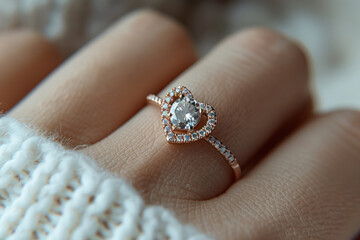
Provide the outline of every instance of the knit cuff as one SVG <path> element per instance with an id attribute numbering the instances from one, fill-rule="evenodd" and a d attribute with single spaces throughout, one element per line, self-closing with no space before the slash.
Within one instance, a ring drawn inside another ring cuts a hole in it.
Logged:
<path id="1" fill-rule="evenodd" d="M 183 225 L 168 211 L 160 207 L 147 207 L 139 195 L 134 189 L 123 180 L 112 176 L 98 168 L 93 161 L 81 153 L 64 149 L 60 144 L 51 141 L 37 134 L 27 126 L 7 117 L 1 117 L 0 122 L 0 239 L 86 239 L 205 239 L 209 238 L 189 226 Z"/>

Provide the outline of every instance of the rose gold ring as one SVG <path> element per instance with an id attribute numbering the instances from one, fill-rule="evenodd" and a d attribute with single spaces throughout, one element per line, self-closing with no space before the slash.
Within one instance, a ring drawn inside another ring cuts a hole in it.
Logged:
<path id="1" fill-rule="evenodd" d="M 189 143 L 203 139 L 212 145 L 225 159 L 228 164 L 233 168 L 236 181 L 241 177 L 241 169 L 233 153 L 221 142 L 211 134 L 215 127 L 217 122 L 217 118 L 216 113 L 213 107 L 207 104 L 196 101 L 190 91 L 186 87 L 180 86 L 173 89 L 167 93 L 164 99 L 161 98 L 155 95 L 148 95 L 146 99 L 150 102 L 155 103 L 161 107 L 161 120 L 166 139 L 168 143 Z M 202 127 L 199 126 L 202 119 L 202 116 L 206 116 L 206 122 L 204 122 Z"/>

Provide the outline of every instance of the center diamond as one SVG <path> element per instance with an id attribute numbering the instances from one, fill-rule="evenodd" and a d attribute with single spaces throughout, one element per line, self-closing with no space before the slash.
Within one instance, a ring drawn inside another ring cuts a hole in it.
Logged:
<path id="1" fill-rule="evenodd" d="M 201 116 L 201 114 L 199 110 L 196 106 L 196 104 L 195 100 L 188 97 L 182 97 L 177 100 L 173 103 L 171 108 L 170 111 L 170 119 L 171 123 L 175 126 L 177 130 L 192 130 L 199 123 Z"/>

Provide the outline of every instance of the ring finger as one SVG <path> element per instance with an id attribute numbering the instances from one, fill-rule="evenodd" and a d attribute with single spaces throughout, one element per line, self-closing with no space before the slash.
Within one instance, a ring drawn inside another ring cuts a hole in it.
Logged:
<path id="1" fill-rule="evenodd" d="M 231 36 L 221 43 L 211 53 L 164 89 L 159 95 L 163 97 L 170 88 L 180 85 L 188 86 L 197 100 L 210 104 L 217 110 L 218 125 L 214 133 L 221 140 L 228 145 L 239 161 L 240 165 L 244 165 L 281 125 L 300 111 L 310 100 L 307 63 L 303 53 L 296 45 L 282 36 L 268 30 L 255 29 Z M 175 198 L 198 199 L 206 199 L 216 196 L 228 188 L 233 180 L 233 174 L 231 169 L 218 153 L 203 141 L 199 141 L 191 144 L 173 145 L 167 144 L 162 133 L 158 110 L 153 106 L 147 106 L 127 123 L 105 139 L 86 150 L 87 153 L 100 159 L 103 166 L 118 172 L 132 181 L 135 186 L 152 202 L 157 202 Z"/>

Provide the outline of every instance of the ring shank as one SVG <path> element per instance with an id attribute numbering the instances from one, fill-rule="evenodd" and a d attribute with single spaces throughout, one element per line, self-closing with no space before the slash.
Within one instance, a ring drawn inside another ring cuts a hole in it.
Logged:
<path id="1" fill-rule="evenodd" d="M 235 157 L 228 148 L 215 137 L 212 135 L 208 135 L 208 136 L 204 138 L 204 140 L 211 144 L 225 159 L 227 163 L 231 166 L 234 172 L 235 180 L 238 180 L 241 176 L 241 169 Z M 157 105 L 161 107 L 163 100 L 162 98 L 152 94 L 147 96 L 147 100 L 151 103 L 155 103 Z"/>
<path id="2" fill-rule="evenodd" d="M 224 157 L 228 164 L 232 167 L 234 172 L 235 178 L 237 181 L 241 176 L 241 169 L 239 164 L 238 163 L 236 158 L 235 157 L 226 146 L 222 143 L 215 137 L 213 135 L 209 135 L 209 136 L 204 138 L 204 140 L 208 142 L 210 144 Z"/>

